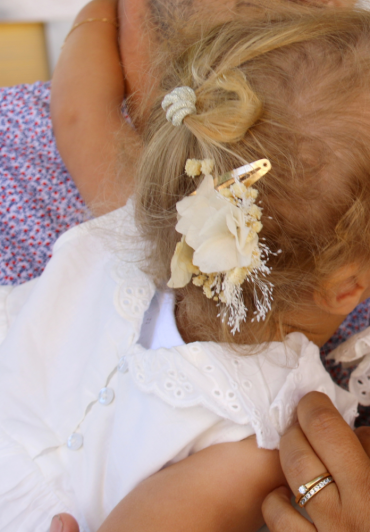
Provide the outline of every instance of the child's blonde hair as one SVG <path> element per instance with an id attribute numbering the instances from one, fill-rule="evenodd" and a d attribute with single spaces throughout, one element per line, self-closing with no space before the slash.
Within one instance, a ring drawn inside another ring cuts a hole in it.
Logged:
<path id="1" fill-rule="evenodd" d="M 269 332 L 272 338 L 284 314 L 304 305 L 331 274 L 342 266 L 354 262 L 365 268 L 370 259 L 370 12 L 313 10 L 293 6 L 251 18 L 242 18 L 217 26 L 188 46 L 174 52 L 175 60 L 168 61 L 161 87 L 162 93 L 155 104 L 146 134 L 146 146 L 138 174 L 136 217 L 144 237 L 152 244 L 148 269 L 157 283 L 164 285 L 170 277 L 170 261 L 180 236 L 176 231 L 176 202 L 195 189 L 195 182 L 183 172 L 187 158 L 214 158 L 217 173 L 221 174 L 248 162 L 268 157 L 273 169 L 256 184 L 263 210 L 261 234 L 272 251 L 282 250 L 281 254 L 270 257 L 269 265 L 272 269 L 269 279 L 274 285 L 273 307 L 262 326 L 250 322 L 254 309 L 252 284 L 244 282 L 243 291 L 249 319 L 234 338 L 217 317 L 220 310 L 213 301 L 206 300 L 201 289 L 190 284 L 178 292 L 178 309 L 184 323 L 194 331 L 198 339 L 250 343 Z M 186 117 L 182 126 L 175 127 L 167 121 L 161 106 L 162 97 L 174 88 L 186 85 L 194 89 L 197 97 L 197 114 Z"/>

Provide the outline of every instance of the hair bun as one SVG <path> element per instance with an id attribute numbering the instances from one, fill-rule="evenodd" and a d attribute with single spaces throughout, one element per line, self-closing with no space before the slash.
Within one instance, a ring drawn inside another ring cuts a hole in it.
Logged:
<path id="1" fill-rule="evenodd" d="M 255 123 L 263 111 L 261 102 L 241 71 L 237 69 L 232 69 L 216 76 L 212 76 L 201 84 L 197 92 L 197 114 L 188 121 L 186 125 L 196 136 L 214 142 L 230 143 L 238 142 Z"/>

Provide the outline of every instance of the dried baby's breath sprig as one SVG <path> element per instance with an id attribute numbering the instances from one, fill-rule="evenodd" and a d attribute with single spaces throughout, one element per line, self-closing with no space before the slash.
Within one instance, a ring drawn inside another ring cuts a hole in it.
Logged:
<path id="1" fill-rule="evenodd" d="M 198 159 L 187 159 L 185 166 L 185 173 L 190 177 L 196 177 L 202 174 L 205 175 L 211 174 L 214 168 L 214 160 L 212 159 L 196 160 Z"/>
<path id="2" fill-rule="evenodd" d="M 202 161 L 194 159 L 189 159 L 186 161 L 185 170 L 186 174 L 190 177 L 194 177 L 193 178 L 198 176 L 202 173 L 201 169 L 202 163 Z"/>
<path id="3" fill-rule="evenodd" d="M 214 160 L 212 159 L 205 159 L 201 161 L 201 171 L 203 175 L 206 175 L 211 174 L 214 168 Z"/>

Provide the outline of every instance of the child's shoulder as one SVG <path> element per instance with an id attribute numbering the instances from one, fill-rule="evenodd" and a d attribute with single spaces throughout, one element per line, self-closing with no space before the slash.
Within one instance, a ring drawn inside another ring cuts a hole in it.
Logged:
<path id="1" fill-rule="evenodd" d="M 245 356 L 226 345 L 209 342 L 197 342 L 168 349 L 145 350 L 139 346 L 127 357 L 131 375 L 136 384 L 142 391 L 155 394 L 172 407 L 182 408 L 201 405 L 222 418 L 241 426 L 251 424 L 257 437 L 258 446 L 266 448 L 277 448 L 281 436 L 294 420 L 296 407 L 301 397 L 310 391 L 316 390 L 326 393 L 336 405 L 340 405 L 341 413 L 349 423 L 353 423 L 356 407 L 354 398 L 333 383 L 321 363 L 318 348 L 301 333 L 292 333 L 285 342 L 273 342 L 268 344 L 256 354 L 248 354 L 248 347 L 245 348 Z"/>

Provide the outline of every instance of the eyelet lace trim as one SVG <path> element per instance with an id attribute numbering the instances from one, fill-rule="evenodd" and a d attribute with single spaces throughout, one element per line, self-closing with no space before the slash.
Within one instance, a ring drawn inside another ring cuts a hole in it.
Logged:
<path id="1" fill-rule="evenodd" d="M 362 331 L 352 336 L 331 352 L 328 357 L 338 363 L 358 363 L 360 359 L 367 355 L 370 355 L 370 326 Z"/>
<path id="2" fill-rule="evenodd" d="M 282 344 L 275 344 L 266 353 L 243 357 L 230 353 L 227 347 L 212 343 L 195 343 L 171 349 L 146 350 L 137 344 L 127 357 L 131 376 L 138 387 L 145 392 L 154 394 L 172 407 L 187 408 L 201 405 L 221 417 L 242 425 L 251 423 L 257 436 L 257 442 L 260 447 L 273 449 L 278 447 L 281 435 L 294 420 L 297 405 L 302 396 L 310 391 L 318 390 L 328 394 L 334 402 L 342 405 L 342 413 L 348 422 L 354 422 L 356 403 L 351 395 L 337 387 L 326 373 L 320 362 L 318 349 L 302 335 L 302 349 L 296 365 L 290 369 L 279 364 L 282 358 Z M 276 396 L 272 396 L 270 384 L 266 380 L 266 371 L 269 364 L 269 372 L 274 374 L 274 388 L 279 390 Z M 271 362 L 274 357 L 274 349 L 276 349 L 276 362 Z M 344 396 L 337 401 L 338 394 Z"/>
<path id="3" fill-rule="evenodd" d="M 155 292 L 155 288 L 154 284 L 147 275 L 140 270 L 140 266 L 145 258 L 145 247 L 143 244 L 134 222 L 134 205 L 131 198 L 125 207 L 117 211 L 117 218 L 110 216 L 108 222 L 105 226 L 109 233 L 110 245 L 115 248 L 113 253 L 116 258 L 111 270 L 111 277 L 117 284 L 114 297 L 114 304 L 119 315 L 132 324 L 135 330 L 135 337 L 139 335 L 143 317 L 145 312 L 149 306 L 152 298 Z M 117 250 L 117 242 L 119 242 L 119 247 Z"/>
<path id="4" fill-rule="evenodd" d="M 144 313 L 147 309 L 155 292 L 155 288 L 153 284 L 146 275 L 141 272 L 134 264 L 124 264 L 117 262 L 112 269 L 111 275 L 117 284 L 114 296 L 114 304 L 117 311 L 122 317 L 133 324 L 136 333 L 139 334 Z"/>

